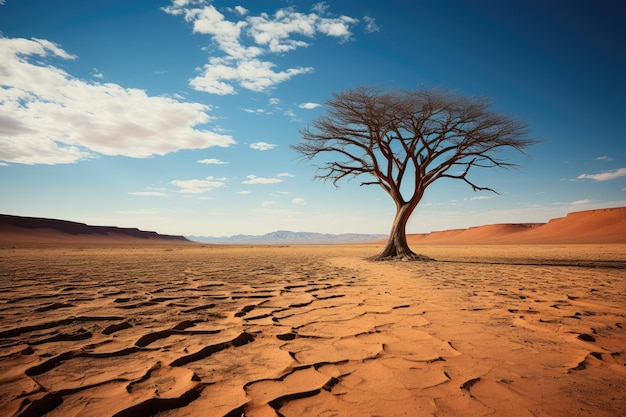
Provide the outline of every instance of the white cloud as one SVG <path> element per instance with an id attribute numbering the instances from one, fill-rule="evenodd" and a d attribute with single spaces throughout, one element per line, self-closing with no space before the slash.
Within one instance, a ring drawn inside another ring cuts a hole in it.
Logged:
<path id="1" fill-rule="evenodd" d="M 614 160 L 609 156 L 602 156 L 595 158 L 597 160 L 610 161 Z"/>
<path id="2" fill-rule="evenodd" d="M 292 174 L 288 172 L 283 172 L 285 173 L 280 173 L 276 176 L 279 177 L 294 177 L 294 175 L 292 175 Z"/>
<path id="3" fill-rule="evenodd" d="M 224 15 L 219 12 L 213 5 L 206 5 L 201 8 L 184 9 L 185 20 L 192 23 L 193 27 L 193 32 L 203 34 L 211 35 L 219 48 L 230 56 L 239 59 L 257 56 L 263 51 L 259 48 L 255 47 L 247 48 L 240 44 L 239 39 L 242 29 L 249 24 L 244 21 L 233 22 L 226 20 Z M 164 10 L 169 13 L 170 7 Z"/>
<path id="4" fill-rule="evenodd" d="M 130 192 L 127 194 L 139 196 L 160 197 L 164 197 L 169 195 L 168 194 L 164 192 L 160 191 L 139 191 L 137 192 Z"/>
<path id="5" fill-rule="evenodd" d="M 237 191 L 236 194 L 245 195 L 247 195 L 251 193 L 250 191 L 243 190 L 241 191 Z"/>
<path id="6" fill-rule="evenodd" d="M 227 162 L 222 161 L 218 159 L 212 158 L 208 158 L 210 159 L 204 159 L 196 161 L 201 164 L 217 164 L 215 165 L 223 164 L 227 164 Z"/>
<path id="7" fill-rule="evenodd" d="M 379 26 L 376 24 L 375 19 L 369 16 L 364 16 L 363 20 L 364 20 L 366 25 L 365 30 L 368 34 L 369 33 L 379 32 L 380 30 Z"/>
<path id="8" fill-rule="evenodd" d="M 104 78 L 104 74 L 96 68 L 94 68 L 92 73 L 93 77 L 100 79 L 102 79 Z"/>
<path id="9" fill-rule="evenodd" d="M 341 41 L 345 41 L 349 40 L 352 35 L 350 31 L 350 26 L 355 24 L 359 22 L 359 20 L 346 16 L 341 16 L 340 18 L 326 19 L 321 19 L 317 26 L 318 31 L 329 36 L 341 38 Z"/>
<path id="10" fill-rule="evenodd" d="M 204 4 L 206 0 L 173 0 L 173 4 L 178 7 L 183 7 L 187 5 L 202 4 Z"/>
<path id="11" fill-rule="evenodd" d="M 277 146 L 276 144 L 272 144 L 265 142 L 261 141 L 261 142 L 252 143 L 248 146 L 252 149 L 261 151 L 265 151 L 273 149 Z"/>
<path id="12" fill-rule="evenodd" d="M 278 204 L 274 201 L 264 201 L 266 202 L 262 202 L 261 205 L 263 207 L 268 207 Z"/>
<path id="13" fill-rule="evenodd" d="M 314 68 L 305 66 L 275 71 L 276 64 L 269 60 L 260 60 L 260 55 L 281 54 L 303 47 L 309 46 L 309 40 L 313 40 L 318 33 L 338 38 L 343 42 L 352 38 L 351 27 L 359 21 L 348 16 L 326 17 L 328 6 L 324 3 L 315 4 L 312 12 L 307 14 L 299 12 L 293 7 L 279 9 L 272 15 L 262 13 L 256 16 L 250 15 L 248 10 L 240 6 L 226 9 L 236 12 L 243 20 L 229 20 L 213 6 L 205 3 L 174 0 L 171 6 L 162 8 L 166 13 L 177 16 L 183 16 L 185 20 L 192 25 L 193 32 L 209 35 L 217 49 L 221 52 L 221 56 L 212 56 L 202 70 L 202 74 L 190 80 L 190 86 L 196 90 L 219 95 L 236 94 L 235 85 L 256 92 L 263 92 L 295 76 L 312 72 Z"/>
<path id="14" fill-rule="evenodd" d="M 592 203 L 592 200 L 588 199 L 582 199 L 584 200 L 579 200 L 571 202 L 571 205 L 583 205 L 587 204 Z"/>
<path id="15" fill-rule="evenodd" d="M 205 179 L 179 180 L 174 180 L 170 182 L 172 184 L 180 188 L 179 193 L 188 194 L 199 194 L 211 191 L 211 190 L 225 186 L 225 183 L 210 176 Z"/>
<path id="16" fill-rule="evenodd" d="M 42 62 L 49 57 L 68 59 L 76 58 L 48 40 L 0 38 L 0 69 L 2 73 L 0 85 L 0 160 L 26 164 L 49 164 L 70 163 L 99 154 L 140 158 L 162 155 L 182 149 L 201 149 L 213 146 L 228 146 L 234 143 L 232 137 L 199 128 L 211 120 L 207 112 L 212 109 L 204 104 L 181 102 L 172 98 L 149 96 L 143 90 L 128 88 L 112 83 L 87 82 L 73 77 L 61 69 Z"/>
<path id="17" fill-rule="evenodd" d="M 241 183 L 244 184 L 270 184 L 279 183 L 283 182 L 283 180 L 279 178 L 266 178 L 258 177 L 255 175 L 249 175 L 245 178 L 249 178 Z"/>
<path id="18" fill-rule="evenodd" d="M 258 16 L 252 16 L 247 19 L 250 24 L 248 32 L 256 44 L 265 46 L 271 53 L 284 53 L 301 47 L 305 47 L 309 45 L 307 42 L 300 39 L 292 39 L 291 35 L 299 35 L 309 37 L 313 37 L 316 31 L 315 24 L 316 26 L 317 15 L 313 14 L 306 15 L 301 13 L 295 12 L 293 8 L 279 9 L 273 17 L 265 13 Z"/>
<path id="19" fill-rule="evenodd" d="M 211 63 L 204 66 L 204 71 L 202 75 L 194 78 L 190 81 L 190 86 L 199 91 L 221 95 L 235 94 L 235 90 L 230 81 L 236 81 L 243 87 L 249 90 L 257 92 L 262 92 L 275 85 L 284 82 L 296 75 L 309 73 L 313 71 L 313 67 L 299 67 L 277 72 L 273 70 L 275 64 L 268 61 L 263 61 L 256 59 L 240 60 L 235 67 L 225 61 L 221 60 L 213 60 Z"/>
<path id="20" fill-rule="evenodd" d="M 302 109 L 314 109 L 321 106 L 321 104 L 309 102 L 307 102 L 299 105 L 298 107 Z"/>
<path id="21" fill-rule="evenodd" d="M 297 205 L 306 205 L 306 200 L 302 198 L 295 198 L 293 199 L 292 200 L 292 204 Z"/>
<path id="22" fill-rule="evenodd" d="M 235 6 L 235 11 L 241 15 L 246 15 L 249 11 L 245 8 L 241 6 Z"/>
<path id="23" fill-rule="evenodd" d="M 270 98 L 269 100 L 269 104 L 274 106 L 279 104 L 280 103 L 280 99 L 278 98 Z"/>
<path id="24" fill-rule="evenodd" d="M 626 168 L 620 168 L 610 171 L 606 171 L 601 173 L 595 174 L 582 174 L 577 177 L 577 179 L 592 179 L 596 181 L 606 181 L 615 179 L 626 176 Z"/>

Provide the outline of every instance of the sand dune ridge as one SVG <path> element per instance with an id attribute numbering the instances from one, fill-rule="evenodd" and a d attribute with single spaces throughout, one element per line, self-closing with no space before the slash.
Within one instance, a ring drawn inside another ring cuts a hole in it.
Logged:
<path id="1" fill-rule="evenodd" d="M 408 234 L 407 239 L 410 244 L 513 244 L 581 244 L 626 243 L 626 207 L 620 207 L 568 213 L 565 217 L 552 219 L 545 223 L 526 223 L 496 224 L 460 229 L 433 232 L 426 234 Z"/>

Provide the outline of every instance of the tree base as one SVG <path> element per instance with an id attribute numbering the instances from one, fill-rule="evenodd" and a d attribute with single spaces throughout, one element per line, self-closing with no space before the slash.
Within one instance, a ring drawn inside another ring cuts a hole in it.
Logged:
<path id="1" fill-rule="evenodd" d="M 427 256 L 413 253 L 412 254 L 394 255 L 388 256 L 380 254 L 372 257 L 367 258 L 368 260 L 375 261 L 390 261 L 413 262 L 428 262 L 436 260 Z"/>

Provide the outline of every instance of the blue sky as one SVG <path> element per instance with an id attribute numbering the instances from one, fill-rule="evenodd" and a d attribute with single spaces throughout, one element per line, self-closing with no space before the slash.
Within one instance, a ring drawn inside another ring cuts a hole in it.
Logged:
<path id="1" fill-rule="evenodd" d="M 374 0 L 283 1 L 125 0 L 94 1 L 0 0 L 0 213 L 72 220 L 90 224 L 140 228 L 169 234 L 204 235 L 261 234 L 281 229 L 293 231 L 387 233 L 394 215 L 394 204 L 379 187 L 359 187 L 359 181 L 345 182 L 338 188 L 312 180 L 314 170 L 288 147 L 300 140 L 299 130 L 324 112 L 323 102 L 336 92 L 366 84 L 408 89 L 439 87 L 468 95 L 491 97 L 495 109 L 528 121 L 533 137 L 546 141 L 529 149 L 532 159 L 511 154 L 519 169 L 473 172 L 477 183 L 499 190 L 500 194 L 475 193 L 462 181 L 442 180 L 430 187 L 406 230 L 413 233 L 505 222 L 543 222 L 573 211 L 626 205 L 626 150 L 625 139 L 626 7 L 621 1 L 535 0 L 426 1 Z"/>

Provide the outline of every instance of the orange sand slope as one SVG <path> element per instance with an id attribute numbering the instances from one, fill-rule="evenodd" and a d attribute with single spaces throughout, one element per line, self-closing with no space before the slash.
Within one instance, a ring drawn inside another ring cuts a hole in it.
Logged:
<path id="1" fill-rule="evenodd" d="M 413 234 L 406 236 L 409 244 L 421 245 L 436 244 L 527 244 L 586 243 L 590 244 L 611 243 L 626 243 L 626 207 L 621 207 L 568 213 L 564 218 L 551 219 L 548 223 L 514 224 L 497 224 L 461 229 L 434 232 L 427 234 Z"/>
<path id="2" fill-rule="evenodd" d="M 0 249 L 0 354 L 0 416 L 91 417 L 232 417 L 405 416 L 616 417 L 626 412 L 626 297 L 626 245 L 424 246 L 424 253 L 447 262 L 371 262 L 363 259 L 381 249 L 375 246 L 205 247 L 200 245 L 92 246 L 82 244 Z M 595 264 L 591 267 L 554 265 L 551 260 L 560 258 L 567 263 Z M 495 254 L 500 259 L 511 259 L 509 264 L 480 261 Z M 611 260 L 616 267 L 598 267 L 600 260 Z M 534 259 L 534 265 L 520 265 L 525 259 Z"/>

